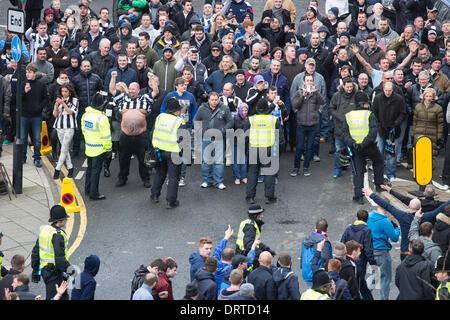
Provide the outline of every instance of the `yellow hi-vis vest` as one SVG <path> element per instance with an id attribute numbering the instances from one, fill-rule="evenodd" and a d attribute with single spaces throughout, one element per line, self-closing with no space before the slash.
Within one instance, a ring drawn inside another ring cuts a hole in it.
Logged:
<path id="1" fill-rule="evenodd" d="M 178 128 L 182 125 L 183 121 L 181 118 L 169 113 L 161 113 L 156 119 L 155 126 L 153 134 L 152 143 L 154 148 L 158 148 L 161 150 L 169 152 L 180 152 L 181 150 L 178 144 L 178 139 L 177 134 Z"/>
<path id="2" fill-rule="evenodd" d="M 345 114 L 346 121 L 349 127 L 349 132 L 351 136 L 355 141 L 358 144 L 362 143 L 364 139 L 369 133 L 369 119 L 371 112 L 367 110 L 355 110 Z"/>
<path id="3" fill-rule="evenodd" d="M 259 238 L 260 238 L 261 235 L 260 230 L 256 222 L 251 220 L 252 219 L 247 219 L 243 221 L 240 224 L 237 237 L 236 244 L 239 248 L 241 251 L 245 251 L 243 239 L 244 239 L 244 235 L 243 230 L 247 224 L 249 224 L 253 223 L 254 226 L 256 230 L 256 237 Z"/>
<path id="4" fill-rule="evenodd" d="M 270 115 L 255 115 L 249 117 L 250 127 L 249 142 L 251 147 L 270 147 L 274 145 L 275 141 L 275 137 L 276 123 L 277 117 Z"/>
<path id="5" fill-rule="evenodd" d="M 302 294 L 300 300 L 332 300 L 330 296 L 326 294 L 318 292 L 312 289 L 309 289 Z"/>
<path id="6" fill-rule="evenodd" d="M 441 295 L 441 292 L 443 288 L 447 290 L 447 294 L 445 295 L 444 293 L 443 298 L 445 299 L 442 299 L 443 300 L 450 298 L 450 282 L 446 282 L 444 287 L 442 282 L 437 289 L 436 296 L 436 300 L 441 300 Z"/>
<path id="7" fill-rule="evenodd" d="M 39 242 L 40 269 L 44 268 L 48 264 L 55 264 L 55 258 L 54 249 L 52 241 L 53 236 L 58 233 L 57 229 L 50 225 L 46 225 L 40 227 Z M 68 239 L 65 231 L 61 229 L 61 234 L 64 238 L 65 250 L 65 255 L 67 261 L 68 259 L 67 251 L 68 245 Z"/>
<path id="8" fill-rule="evenodd" d="M 109 120 L 103 112 L 95 109 L 91 107 L 87 107 L 86 110 L 81 119 L 81 126 L 82 132 L 84 136 L 85 142 L 85 152 L 86 156 L 91 157 L 95 157 L 101 154 L 112 150 L 112 146 L 110 126 Z"/>

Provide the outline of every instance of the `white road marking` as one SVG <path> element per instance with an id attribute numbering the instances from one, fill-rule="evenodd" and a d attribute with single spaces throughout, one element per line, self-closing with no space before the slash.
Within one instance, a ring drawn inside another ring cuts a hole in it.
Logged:
<path id="1" fill-rule="evenodd" d="M 82 167 L 87 168 L 88 164 L 87 166 L 87 159 L 85 159 L 85 161 L 83 163 Z"/>
<path id="2" fill-rule="evenodd" d="M 79 171 L 75 178 L 77 180 L 81 180 L 85 172 L 86 171 Z"/>
<path id="3" fill-rule="evenodd" d="M 194 245 L 196 243 L 194 242 L 187 242 L 188 245 Z"/>
<path id="4" fill-rule="evenodd" d="M 154 248 L 158 249 L 163 249 L 163 247 L 157 246 L 157 247 Z"/>

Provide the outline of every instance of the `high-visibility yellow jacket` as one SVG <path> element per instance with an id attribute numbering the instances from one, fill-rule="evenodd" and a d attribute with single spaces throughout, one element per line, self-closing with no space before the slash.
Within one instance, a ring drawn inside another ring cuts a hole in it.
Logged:
<path id="1" fill-rule="evenodd" d="M 158 148 L 161 150 L 169 152 L 180 152 L 180 148 L 178 144 L 178 140 L 177 133 L 179 127 L 183 124 L 183 120 L 181 118 L 169 113 L 161 113 L 156 119 L 153 135 L 152 142 L 154 148 Z"/>
<path id="2" fill-rule="evenodd" d="M 241 251 L 245 251 L 244 244 L 244 233 L 243 231 L 246 225 L 249 224 L 253 224 L 256 230 L 256 237 L 260 239 L 261 233 L 258 225 L 254 220 L 252 221 L 251 219 L 247 219 L 243 221 L 240 224 L 237 237 L 236 244 L 239 248 Z"/>
<path id="3" fill-rule="evenodd" d="M 54 249 L 52 241 L 54 235 L 58 233 L 57 229 L 51 225 L 44 225 L 46 226 L 41 226 L 40 230 L 39 239 L 39 247 L 40 269 L 44 268 L 47 264 L 52 263 L 50 264 L 55 264 L 55 256 Z M 68 247 L 68 238 L 64 230 L 60 229 L 60 234 L 64 237 L 65 251 L 65 255 L 67 261 L 68 259 L 67 249 Z"/>
<path id="4" fill-rule="evenodd" d="M 274 145 L 275 141 L 275 134 L 277 117 L 270 115 L 260 114 L 260 115 L 249 116 L 250 128 L 249 142 L 251 147 L 270 147 Z"/>
<path id="5" fill-rule="evenodd" d="M 312 289 L 309 289 L 302 294 L 300 300 L 332 300 L 330 296 L 328 294 L 322 293 Z"/>
<path id="6" fill-rule="evenodd" d="M 364 140 L 364 138 L 368 135 L 370 130 L 369 121 L 370 116 L 371 112 L 367 110 L 355 110 L 345 114 L 346 121 L 349 128 L 349 133 L 353 139 L 357 144 L 361 144 Z"/>
<path id="7" fill-rule="evenodd" d="M 441 283 L 437 289 L 436 296 L 436 300 L 448 300 L 450 297 L 450 282 L 444 282 L 446 283 Z"/>
<path id="8" fill-rule="evenodd" d="M 85 152 L 86 156 L 91 157 L 95 157 L 101 154 L 112 150 L 112 146 L 110 126 L 109 120 L 103 112 L 99 110 L 95 109 L 91 107 L 87 107 L 85 112 L 82 117 L 81 122 L 81 126 L 82 132 L 84 136 L 85 142 Z"/>

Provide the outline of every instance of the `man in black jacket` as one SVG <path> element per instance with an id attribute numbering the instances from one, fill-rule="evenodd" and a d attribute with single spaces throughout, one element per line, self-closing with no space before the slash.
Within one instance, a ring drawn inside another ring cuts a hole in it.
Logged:
<path id="1" fill-rule="evenodd" d="M 45 83 L 36 80 L 36 77 L 38 69 L 35 64 L 31 64 L 26 67 L 26 81 L 24 87 L 20 89 L 23 95 L 23 107 L 21 121 L 21 139 L 24 141 L 23 146 L 23 161 L 26 163 L 28 143 L 26 143 L 30 129 L 32 133 L 32 141 L 34 148 L 34 153 L 33 157 L 35 166 L 39 168 L 42 167 L 40 150 L 41 148 L 42 113 L 48 102 L 48 98 L 47 89 Z"/>
<path id="2" fill-rule="evenodd" d="M 406 116 L 406 107 L 404 97 L 394 92 L 394 84 L 391 82 L 387 82 L 384 86 L 383 93 L 376 95 L 373 101 L 373 105 L 372 110 L 378 122 L 378 126 L 377 145 L 380 151 L 380 153 L 384 155 L 386 162 L 386 174 L 389 179 L 394 179 L 396 172 L 396 159 L 397 153 L 401 151 L 401 140 L 400 142 L 401 125 Z M 389 138 L 395 145 L 394 151 L 386 152 L 385 149 L 386 142 Z"/>
<path id="3" fill-rule="evenodd" d="M 234 91 L 236 96 L 240 98 L 244 102 L 247 97 L 249 89 L 253 87 L 253 83 L 246 80 L 245 75 L 245 71 L 242 69 L 238 69 L 235 74 L 236 79 L 236 83 L 233 86 Z"/>
<path id="4" fill-rule="evenodd" d="M 205 262 L 205 266 L 201 269 L 197 271 L 194 277 L 194 282 L 198 287 L 199 295 L 198 300 L 217 300 L 217 296 L 218 290 L 217 285 L 215 281 L 214 274 L 217 270 L 217 261 L 215 257 L 208 257 Z"/>
<path id="5" fill-rule="evenodd" d="M 110 49 L 110 41 L 106 37 L 100 40 L 98 47 L 100 48 L 96 51 L 92 52 L 88 54 L 86 59 L 91 63 L 92 69 L 92 73 L 97 74 L 101 79 L 105 79 L 107 73 L 110 69 L 114 67 L 116 62 L 114 57 L 109 53 Z"/>
<path id="6" fill-rule="evenodd" d="M 362 250 L 359 258 L 356 263 L 359 281 L 360 292 L 363 300 L 373 300 L 373 296 L 367 286 L 365 278 L 367 263 L 368 261 L 372 266 L 376 266 L 373 250 L 373 240 L 371 231 L 366 224 L 368 219 L 368 211 L 361 209 L 357 213 L 357 220 L 346 228 L 341 239 L 341 243 L 347 243 L 347 241 L 354 240 L 362 245 Z"/>
<path id="7" fill-rule="evenodd" d="M 74 136 L 72 149 L 73 153 L 73 156 L 77 156 L 79 152 L 80 147 L 80 143 L 82 139 L 81 128 L 81 118 L 84 113 L 86 107 L 90 106 L 93 98 L 96 92 L 102 90 L 103 86 L 102 79 L 96 74 L 92 72 L 91 64 L 89 60 L 83 60 L 81 63 L 81 71 L 78 75 L 74 77 L 72 81 L 75 90 L 79 98 L 79 106 L 77 118 L 77 123 L 78 125 Z"/>
<path id="8" fill-rule="evenodd" d="M 424 249 L 424 245 L 420 240 L 416 239 L 410 242 L 409 249 L 410 254 L 403 260 L 396 270 L 395 279 L 395 283 L 399 291 L 398 300 L 434 300 L 435 296 L 434 293 L 434 289 L 431 285 L 431 275 L 433 271 L 433 267 L 432 263 L 422 256 Z"/>
<path id="9" fill-rule="evenodd" d="M 350 240 L 345 243 L 346 250 L 346 254 L 345 259 L 341 260 L 342 264 L 342 268 L 340 274 L 341 278 L 347 281 L 349 288 L 349 290 L 353 300 L 361 300 L 360 293 L 360 282 L 359 275 L 357 271 L 356 261 L 359 259 L 361 253 L 362 245 L 354 240 Z"/>
<path id="10" fill-rule="evenodd" d="M 25 260 L 24 256 L 20 255 L 21 254 L 17 254 L 12 257 L 11 262 L 11 267 L 8 272 L 6 276 L 3 277 L 0 281 L 0 301 L 4 299 L 5 289 L 8 288 L 12 291 L 12 287 L 13 279 L 14 276 L 23 272 L 25 268 Z"/>
<path id="11" fill-rule="evenodd" d="M 267 251 L 263 251 L 259 256 L 258 260 L 259 264 L 259 267 L 255 269 L 249 274 L 248 279 L 248 283 L 253 284 L 254 288 L 254 293 L 257 300 L 277 300 L 277 289 L 275 283 L 273 279 L 272 262 L 272 255 Z"/>

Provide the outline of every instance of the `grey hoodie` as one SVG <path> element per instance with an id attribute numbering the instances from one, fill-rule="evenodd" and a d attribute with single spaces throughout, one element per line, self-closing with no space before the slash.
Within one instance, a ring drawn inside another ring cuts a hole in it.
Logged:
<path id="1" fill-rule="evenodd" d="M 419 236 L 419 218 L 415 217 L 411 223 L 409 232 L 408 237 L 410 241 L 416 239 L 417 239 L 424 243 L 425 251 L 423 255 L 426 259 L 435 264 L 439 256 L 442 256 L 442 252 L 440 246 L 436 243 L 429 239 L 423 236 Z"/>

